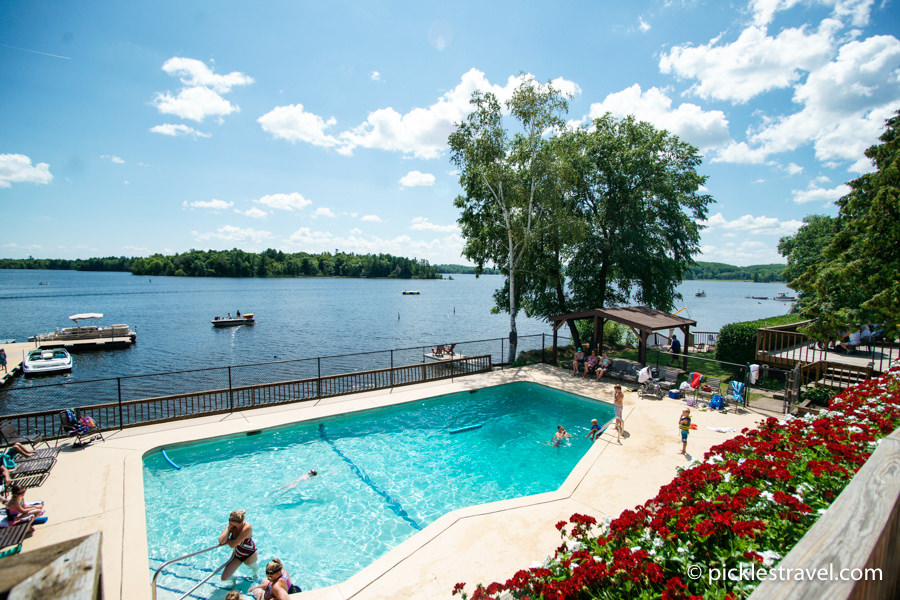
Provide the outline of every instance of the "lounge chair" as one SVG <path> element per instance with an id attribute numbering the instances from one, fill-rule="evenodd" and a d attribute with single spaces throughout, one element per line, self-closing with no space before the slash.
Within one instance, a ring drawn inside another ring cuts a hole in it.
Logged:
<path id="1" fill-rule="evenodd" d="M 33 488 L 40 487 L 46 480 L 49 476 L 49 470 L 44 472 L 36 474 L 18 474 L 14 472 L 10 474 L 10 483 L 16 483 L 27 488 Z M 0 484 L 0 493 L 6 493 L 3 491 L 3 484 Z"/>
<path id="2" fill-rule="evenodd" d="M 19 478 L 47 473 L 52 469 L 56 462 L 56 458 L 45 458 L 41 459 L 25 460 L 20 462 L 16 460 L 16 467 L 10 470 L 10 475 L 12 479 L 19 479 Z"/>
<path id="3" fill-rule="evenodd" d="M 34 449 L 34 453 L 28 457 L 18 454 L 13 457 L 14 461 L 19 462 L 23 460 L 28 460 L 50 458 L 56 458 L 59 453 L 59 448 L 49 447 Z M 11 447 L 9 447 L 2 451 L 5 454 L 9 454 Z"/>
<path id="4" fill-rule="evenodd" d="M 22 521 L 14 525 L 0 525 L 0 558 L 18 553 L 21 549 L 22 543 L 24 539 L 28 534 L 32 526 L 32 517 L 26 521 Z M 1 522 L 6 523 L 5 516 Z"/>
<path id="5" fill-rule="evenodd" d="M 12 422 L 8 420 L 0 421 L 0 433 L 7 445 L 12 445 L 16 443 L 29 444 L 35 449 L 38 443 L 45 443 L 49 449 L 49 444 L 44 438 L 42 433 L 36 430 L 27 430 L 21 433 Z"/>
<path id="6" fill-rule="evenodd" d="M 443 352 L 452 356 L 454 353 L 454 349 L 456 345 L 455 342 L 454 344 L 446 345 L 443 346 Z"/>
<path id="7" fill-rule="evenodd" d="M 442 356 L 444 347 L 443 345 L 439 345 L 439 346 L 431 348 L 432 352 L 433 355 L 437 357 L 438 356 Z"/>
<path id="8" fill-rule="evenodd" d="M 90 443 L 98 438 L 102 441 L 105 441 L 98 425 L 91 420 L 90 423 L 85 423 L 80 415 L 70 408 L 59 412 L 61 425 L 60 434 L 75 438 L 74 446 L 83 447 Z"/>

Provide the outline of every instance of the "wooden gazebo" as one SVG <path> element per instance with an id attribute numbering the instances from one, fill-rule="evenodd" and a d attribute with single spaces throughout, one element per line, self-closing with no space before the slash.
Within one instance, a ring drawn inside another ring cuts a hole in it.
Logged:
<path id="1" fill-rule="evenodd" d="M 557 355 L 557 332 L 565 324 L 571 321 L 594 318 L 594 329 L 592 344 L 594 348 L 602 348 L 602 333 L 604 323 L 609 320 L 623 324 L 630 328 L 639 339 L 639 362 L 645 365 L 647 352 L 647 339 L 654 333 L 661 330 L 680 329 L 684 336 L 682 367 L 686 368 L 686 353 L 690 327 L 696 327 L 696 321 L 677 316 L 663 311 L 644 306 L 615 308 L 599 308 L 573 313 L 551 316 L 550 320 L 553 324 L 553 357 L 555 362 Z"/>

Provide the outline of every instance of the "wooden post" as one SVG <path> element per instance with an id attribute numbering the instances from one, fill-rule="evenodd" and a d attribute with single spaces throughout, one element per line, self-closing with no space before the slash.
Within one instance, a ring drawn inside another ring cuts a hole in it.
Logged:
<path id="1" fill-rule="evenodd" d="M 8 592 L 7 600 L 30 600 L 34 598 L 54 598 L 60 600 L 102 600 L 102 589 L 100 584 L 101 566 L 101 533 L 97 532 L 91 535 L 59 543 L 3 559 L 0 569 L 0 590 Z"/>

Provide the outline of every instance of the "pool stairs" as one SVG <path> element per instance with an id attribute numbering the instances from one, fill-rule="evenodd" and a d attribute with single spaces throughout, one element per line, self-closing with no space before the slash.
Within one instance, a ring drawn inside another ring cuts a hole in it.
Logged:
<path id="1" fill-rule="evenodd" d="M 172 560 L 166 561 L 160 558 L 150 557 L 152 577 L 152 597 L 157 600 L 181 600 L 185 598 L 193 598 L 199 600 L 222 597 L 224 591 L 235 589 L 245 592 L 255 581 L 249 577 L 238 575 L 231 578 L 238 583 L 233 586 L 231 581 L 223 583 L 218 576 L 228 561 L 215 569 L 190 563 L 180 562 L 186 559 L 219 547 L 219 545 Z"/>

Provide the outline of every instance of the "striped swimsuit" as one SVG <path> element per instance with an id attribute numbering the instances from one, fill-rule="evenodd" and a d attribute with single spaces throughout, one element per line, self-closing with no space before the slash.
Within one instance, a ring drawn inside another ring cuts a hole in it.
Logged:
<path id="1" fill-rule="evenodd" d="M 238 559 L 243 562 L 257 551 L 257 548 L 251 536 L 234 548 L 233 557 Z"/>

